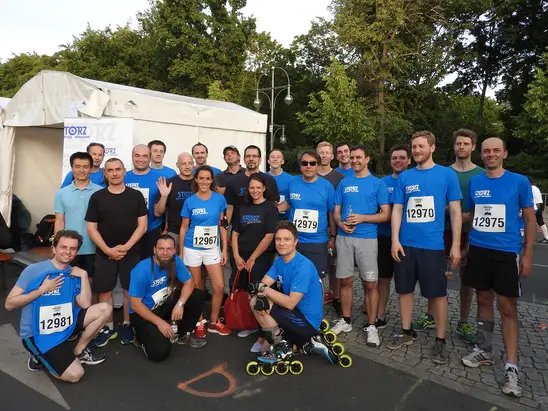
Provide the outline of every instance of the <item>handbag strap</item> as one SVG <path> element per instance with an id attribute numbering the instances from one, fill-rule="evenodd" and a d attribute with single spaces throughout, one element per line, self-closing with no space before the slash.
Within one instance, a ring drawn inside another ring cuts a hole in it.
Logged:
<path id="1" fill-rule="evenodd" d="M 239 283 L 239 281 L 241 270 L 237 270 L 237 271 L 234 282 L 233 283 L 231 291 L 231 295 L 235 293 L 235 288 Z M 248 272 L 248 283 L 252 282 L 251 281 L 251 276 L 249 270 Z"/>

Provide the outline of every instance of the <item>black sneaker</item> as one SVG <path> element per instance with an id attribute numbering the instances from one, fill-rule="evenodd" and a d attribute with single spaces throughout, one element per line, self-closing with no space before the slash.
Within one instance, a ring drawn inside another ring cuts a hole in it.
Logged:
<path id="1" fill-rule="evenodd" d="M 100 364 L 106 360 L 106 354 L 97 354 L 99 355 L 92 353 L 92 352 L 90 348 L 85 348 L 78 356 L 77 354 L 77 358 L 82 364 L 95 365 Z"/>
<path id="2" fill-rule="evenodd" d="M 432 352 L 432 361 L 437 364 L 444 364 L 448 362 L 449 358 L 449 354 L 446 347 L 446 344 L 444 343 L 440 340 L 436 340 L 433 347 Z"/>
<path id="3" fill-rule="evenodd" d="M 378 329 L 384 329 L 387 325 L 386 316 L 385 319 L 383 319 L 377 318 L 377 319 L 375 323 L 375 327 Z"/>
<path id="4" fill-rule="evenodd" d="M 205 338 L 197 338 L 191 333 L 187 333 L 183 336 L 180 336 L 177 341 L 178 344 L 183 345 L 187 345 L 191 347 L 191 348 L 195 348 L 198 349 L 204 347 L 207 343 L 207 339 Z"/>
<path id="5" fill-rule="evenodd" d="M 342 316 L 342 312 L 340 299 L 333 299 L 332 304 L 332 306 L 334 310 L 339 317 Z"/>
<path id="6" fill-rule="evenodd" d="M 29 370 L 33 372 L 35 372 L 40 371 L 44 369 L 44 365 L 35 357 L 31 354 L 29 357 L 27 364 Z"/>

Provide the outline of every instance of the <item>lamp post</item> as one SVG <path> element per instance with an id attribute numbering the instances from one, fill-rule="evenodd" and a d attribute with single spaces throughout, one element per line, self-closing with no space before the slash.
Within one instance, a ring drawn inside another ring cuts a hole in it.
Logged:
<path id="1" fill-rule="evenodd" d="M 264 94 L 268 99 L 270 103 L 270 107 L 271 111 L 269 131 L 270 137 L 270 151 L 274 150 L 274 111 L 276 99 L 283 90 L 287 89 L 287 94 L 283 101 L 288 105 L 294 101 L 290 91 L 291 87 L 288 73 L 282 68 L 273 66 L 271 69 L 271 87 L 265 88 L 259 88 L 260 81 L 264 73 L 260 75 L 256 85 L 256 98 L 254 101 L 254 106 L 258 111 L 262 104 L 259 94 L 260 93 Z M 285 74 L 287 78 L 287 84 L 278 86 L 275 86 L 275 70 L 277 69 L 282 70 Z M 265 92 L 270 91 L 270 96 Z M 283 129 L 282 134 L 285 137 Z M 277 94 L 274 93 L 278 90 Z"/>

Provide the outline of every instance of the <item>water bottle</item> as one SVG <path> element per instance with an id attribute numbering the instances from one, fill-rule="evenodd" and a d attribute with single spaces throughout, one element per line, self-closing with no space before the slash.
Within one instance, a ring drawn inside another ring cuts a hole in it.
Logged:
<path id="1" fill-rule="evenodd" d="M 334 252 L 333 248 L 329 247 L 328 248 L 328 252 L 329 256 L 334 257 Z"/>
<path id="2" fill-rule="evenodd" d="M 454 269 L 451 267 L 452 263 L 452 262 L 451 258 L 446 258 L 446 264 L 445 275 L 448 279 L 452 278 L 459 273 L 460 264 Z"/>
<path id="3" fill-rule="evenodd" d="M 350 204 L 347 210 L 347 214 L 346 219 L 347 220 L 349 215 L 353 214 L 353 210 L 351 205 Z M 353 226 L 355 224 L 347 223 L 349 226 Z"/>
<path id="4" fill-rule="evenodd" d="M 172 320 L 171 327 L 174 334 L 174 337 L 170 339 L 170 342 L 173 343 L 177 342 L 178 338 L 178 327 L 176 322 Z"/>

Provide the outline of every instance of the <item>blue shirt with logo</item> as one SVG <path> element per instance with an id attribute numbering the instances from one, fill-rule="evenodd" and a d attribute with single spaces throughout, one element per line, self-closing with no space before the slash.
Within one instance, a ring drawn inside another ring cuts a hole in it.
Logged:
<path id="1" fill-rule="evenodd" d="M 162 271 L 152 257 L 141 261 L 131 271 L 131 277 L 128 295 L 131 297 L 141 298 L 144 305 L 151 310 L 158 308 L 166 301 L 170 294 L 170 281 L 167 270 Z M 190 273 L 180 257 L 175 255 L 175 270 L 176 278 L 183 284 L 187 282 L 191 277 Z M 131 300 L 129 306 L 129 313 L 135 312 L 131 306 Z"/>
<path id="2" fill-rule="evenodd" d="M 154 206 L 157 201 L 157 199 L 160 195 L 159 190 L 156 183 L 161 175 L 155 170 L 149 168 L 149 171 L 145 174 L 135 174 L 133 170 L 126 173 L 124 180 L 125 185 L 141 192 L 145 200 L 148 211 L 148 231 L 151 231 L 157 228 L 164 222 L 164 216 L 156 217 L 154 214 Z"/>
<path id="3" fill-rule="evenodd" d="M 275 180 L 277 184 L 280 197 L 279 204 L 285 201 L 289 194 L 289 182 L 295 177 L 283 171 L 280 175 L 271 175 Z M 279 213 L 279 218 L 286 221 L 289 217 L 289 211 Z"/>
<path id="4" fill-rule="evenodd" d="M 444 250 L 444 235 L 445 208 L 448 202 L 460 200 L 462 196 L 457 176 L 453 170 L 436 164 L 432 167 L 425 170 L 413 168 L 403 172 L 398 179 L 394 192 L 394 204 L 403 204 L 402 220 L 399 235 L 401 245 L 425 249 L 438 250 Z"/>
<path id="5" fill-rule="evenodd" d="M 296 306 L 296 307 L 313 327 L 318 329 L 323 317 L 323 293 L 322 284 L 318 274 L 317 270 L 312 262 L 301 254 L 297 252 L 294 258 L 286 264 L 281 256 L 277 258 L 267 274 L 270 278 L 281 283 L 282 289 L 284 294 L 288 295 L 292 292 L 303 293 L 303 297 Z"/>
<path id="6" fill-rule="evenodd" d="M 338 167 L 334 170 L 336 170 L 343 174 L 344 177 L 347 178 L 354 176 L 355 173 L 352 167 L 348 169 L 343 169 L 339 167 Z"/>
<path id="7" fill-rule="evenodd" d="M 289 198 L 285 198 L 290 207 L 290 219 L 295 225 L 297 229 L 300 243 L 327 243 L 328 239 L 328 213 L 332 212 L 334 208 L 334 202 L 335 192 L 331 183 L 327 180 L 318 176 L 318 178 L 312 183 L 305 182 L 302 177 L 296 177 L 291 180 L 289 184 Z"/>
<path id="8" fill-rule="evenodd" d="M 520 220 L 519 213 L 520 209 L 534 207 L 531 185 L 525 176 L 505 170 L 499 178 L 492 178 L 484 174 L 473 176 L 469 183 L 467 199 L 467 207 L 474 212 L 472 223 L 472 230 L 470 234 L 470 245 L 507 252 L 519 253 L 521 251 L 522 241 L 520 230 Z"/>
<path id="9" fill-rule="evenodd" d="M 78 255 L 87 255 L 95 253 L 96 247 L 90 238 L 87 232 L 85 217 L 87 211 L 90 198 L 92 194 L 102 189 L 102 187 L 91 182 L 84 189 L 80 189 L 72 182 L 70 185 L 61 189 L 56 193 L 54 201 L 54 212 L 64 215 L 66 230 L 75 230 L 82 236 L 83 240 L 82 245 L 78 251 Z"/>
<path id="10" fill-rule="evenodd" d="M 356 176 L 345 178 L 339 183 L 334 200 L 335 204 L 341 207 L 341 220 L 344 222 L 349 214 L 355 214 L 372 215 L 377 214 L 380 206 L 385 205 L 389 203 L 389 195 L 386 187 L 383 181 L 370 174 L 365 177 L 358 177 Z M 359 238 L 372 239 L 377 237 L 377 224 L 373 223 L 359 223 L 352 234 L 345 233 L 340 227 L 338 230 L 338 235 Z"/>
<path id="11" fill-rule="evenodd" d="M 185 235 L 184 243 L 184 247 L 197 250 L 211 248 L 207 246 L 203 247 L 199 245 L 194 245 L 194 238 L 196 227 L 217 227 L 210 235 L 217 237 L 215 243 L 218 243 L 220 238 L 219 229 L 220 215 L 226 211 L 227 203 L 223 195 L 216 192 L 211 192 L 211 197 L 207 200 L 202 200 L 195 194 L 185 201 L 181 213 L 181 217 L 190 219 L 189 227 Z"/>
<path id="12" fill-rule="evenodd" d="M 178 174 L 175 170 L 171 168 L 166 166 L 162 166 L 162 167 L 158 169 L 154 168 L 153 170 L 159 174 L 161 176 L 167 179 L 168 179 L 177 175 Z"/>
<path id="13" fill-rule="evenodd" d="M 98 171 L 94 172 L 90 172 L 90 174 L 89 179 L 94 183 L 102 187 L 106 187 L 106 185 L 102 183 L 105 181 L 104 172 L 103 168 L 100 168 Z M 69 171 L 66 176 L 60 188 L 63 188 L 70 185 L 73 181 L 74 180 L 74 176 L 72 171 Z"/>
<path id="14" fill-rule="evenodd" d="M 386 185 L 389 196 L 389 204 L 392 206 L 394 202 L 393 200 L 394 194 L 394 190 L 397 183 L 397 178 L 394 178 L 392 174 L 386 176 L 381 179 L 384 183 Z M 382 235 L 391 237 L 392 233 L 391 232 L 391 224 L 390 220 L 383 223 L 378 224 L 378 233 Z"/>

